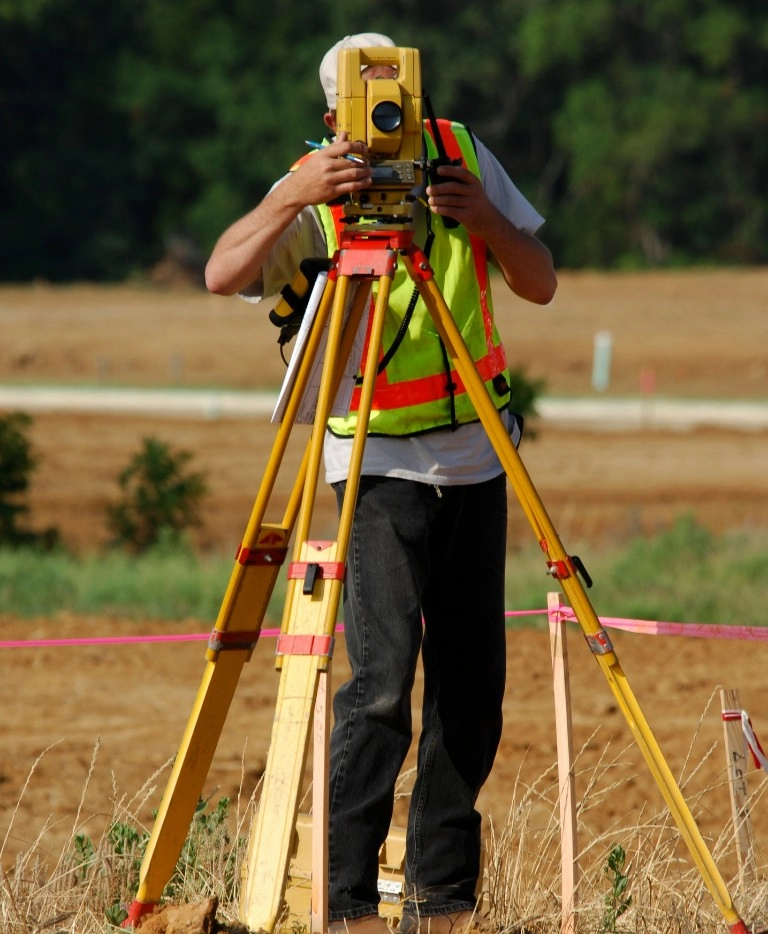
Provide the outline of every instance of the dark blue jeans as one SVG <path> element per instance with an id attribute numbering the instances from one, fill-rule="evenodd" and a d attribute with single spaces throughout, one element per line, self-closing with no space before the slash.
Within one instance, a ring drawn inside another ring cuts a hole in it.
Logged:
<path id="1" fill-rule="evenodd" d="M 481 856 L 481 817 L 474 807 L 479 791 L 489 775 L 501 735 L 505 669 L 504 583 L 507 515 L 506 476 L 485 483 L 439 488 L 405 480 L 362 476 L 351 538 L 344 595 L 344 624 L 352 677 L 335 694 L 330 756 L 329 911 L 331 921 L 377 913 L 378 852 L 388 833 L 393 812 L 395 784 L 412 739 L 411 695 L 420 649 L 424 668 L 424 694 L 417 771 L 407 828 L 406 911 L 425 916 L 474 908 Z M 345 483 L 334 485 L 340 503 Z"/>

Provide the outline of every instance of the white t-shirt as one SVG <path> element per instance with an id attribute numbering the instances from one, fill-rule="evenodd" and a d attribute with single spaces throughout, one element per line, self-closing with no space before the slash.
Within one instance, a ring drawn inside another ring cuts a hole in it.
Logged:
<path id="1" fill-rule="evenodd" d="M 459 485 L 486 481 L 504 472 L 484 427 L 480 422 L 463 425 L 454 430 L 447 428 L 412 437 L 367 437 L 361 470 L 362 474 L 394 477 L 437 485 Z M 327 255 L 327 246 L 317 210 L 311 206 L 301 212 L 281 235 L 262 269 L 260 278 L 241 294 L 246 300 L 255 301 L 278 295 L 285 284 L 292 281 L 302 259 Z M 545 221 L 515 186 L 496 158 L 479 140 L 474 139 L 483 187 L 489 198 L 511 223 L 524 232 L 534 234 Z M 324 447 L 326 481 L 332 483 L 346 478 L 352 443 L 352 438 L 339 438 L 326 431 Z"/>

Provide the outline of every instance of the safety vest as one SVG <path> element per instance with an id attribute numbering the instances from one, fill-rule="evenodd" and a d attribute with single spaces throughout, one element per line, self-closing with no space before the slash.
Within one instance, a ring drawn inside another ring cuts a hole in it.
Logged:
<path id="1" fill-rule="evenodd" d="M 369 435 L 408 436 L 479 420 L 478 415 L 457 372 L 451 368 L 451 362 L 423 300 L 419 297 L 401 343 L 376 379 L 370 415 Z M 490 290 L 486 244 L 481 238 L 470 235 L 462 225 L 447 230 L 440 220 L 433 222 L 433 239 L 429 259 L 438 286 L 466 344 L 473 361 L 499 411 L 509 403 L 509 374 L 504 350 L 494 322 Z M 396 340 L 416 285 L 400 263 L 393 281 L 384 328 L 381 353 L 382 357 Z M 467 168 L 479 177 L 480 173 L 473 142 L 468 130 L 460 124 L 440 119 L 440 131 L 448 159 L 460 159 Z M 331 257 L 338 248 L 343 206 L 317 205 Z M 361 391 L 359 385 L 353 392 L 348 415 L 329 419 L 328 428 L 338 436 L 351 436 L 355 429 Z M 428 159 L 438 155 L 429 124 L 424 124 L 429 132 L 425 133 Z M 368 334 L 362 358 L 366 359 Z"/>

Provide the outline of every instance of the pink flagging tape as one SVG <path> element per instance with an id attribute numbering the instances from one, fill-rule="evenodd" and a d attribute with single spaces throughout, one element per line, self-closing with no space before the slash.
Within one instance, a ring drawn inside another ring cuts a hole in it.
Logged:
<path id="1" fill-rule="evenodd" d="M 599 622 L 606 627 L 654 635 L 672 635 L 702 638 L 750 641 L 768 641 L 768 627 L 754 627 L 731 625 L 663 622 L 612 617 L 600 617 Z M 207 640 L 210 635 L 209 631 L 204 633 L 177 634 L 142 636 L 91 637 L 63 639 L 15 640 L 0 641 L 0 649 L 86 645 L 106 645 L 198 641 Z M 547 609 L 507 610 L 504 617 L 511 618 L 550 615 Z M 557 617 L 568 622 L 579 622 L 571 607 L 563 606 L 557 610 Z M 280 629 L 266 629 L 261 631 L 261 637 L 277 637 Z M 337 627 L 337 631 L 343 631 L 343 625 Z"/>
<path id="2" fill-rule="evenodd" d="M 146 635 L 142 636 L 89 637 L 80 637 L 61 639 L 10 640 L 0 641 L 0 649 L 12 648 L 58 647 L 131 644 L 144 643 L 166 643 L 196 641 L 201 641 L 209 639 L 210 631 L 203 633 Z M 526 616 L 546 614 L 546 611 L 536 610 L 507 611 L 505 616 Z M 281 629 L 262 629 L 260 637 L 278 637 Z M 337 631 L 343 631 L 343 624 L 336 627 Z"/>
<path id="3" fill-rule="evenodd" d="M 600 617 L 600 623 L 607 627 L 653 635 L 672 635 L 701 638 L 747 641 L 768 641 L 768 627 L 754 627 L 730 625 L 692 623 L 678 623 L 616 618 L 612 617 Z M 563 607 L 559 609 L 562 617 L 570 621 L 577 621 L 577 617 L 571 608 Z"/>
<path id="4" fill-rule="evenodd" d="M 744 710 L 723 710 L 722 715 L 723 721 L 737 720 L 741 721 L 744 736 L 751 753 L 755 766 L 768 772 L 768 760 L 758 739 L 755 733 L 748 713 Z"/>
<path id="5" fill-rule="evenodd" d="M 67 646 L 131 644 L 144 643 L 158 643 L 200 641 L 208 640 L 210 636 L 210 630 L 204 633 L 174 634 L 104 637 L 87 637 L 59 639 L 16 640 L 0 641 L 0 648 L 61 647 Z M 274 637 L 280 634 L 280 629 L 267 629 L 261 631 L 260 636 Z"/>
<path id="6" fill-rule="evenodd" d="M 746 626 L 677 622 L 666 622 L 610 617 L 599 617 L 599 621 L 603 626 L 652 635 L 673 635 L 702 638 L 748 641 L 768 641 L 768 627 L 750 627 Z M 560 606 L 555 614 L 558 618 L 570 622 L 578 622 L 578 618 L 572 608 L 565 606 Z M 549 615 L 549 610 L 506 611 L 506 617 L 516 617 L 538 615 Z"/>

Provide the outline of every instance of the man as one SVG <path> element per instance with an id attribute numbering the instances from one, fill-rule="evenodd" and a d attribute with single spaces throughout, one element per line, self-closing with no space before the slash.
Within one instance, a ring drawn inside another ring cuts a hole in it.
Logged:
<path id="1" fill-rule="evenodd" d="M 344 600 L 345 635 L 352 676 L 336 693 L 331 748 L 329 859 L 329 912 L 331 932 L 387 934 L 387 924 L 378 914 L 378 853 L 391 825 L 395 783 L 411 742 L 411 693 L 420 651 L 424 670 L 424 694 L 417 771 L 407 828 L 406 897 L 401 932 L 461 932 L 473 924 L 481 856 L 481 821 L 474 804 L 492 766 L 501 733 L 505 670 L 504 579 L 506 552 L 506 477 L 487 435 L 456 376 L 421 300 L 409 312 L 414 285 L 398 270 L 391 292 L 383 350 L 397 346 L 377 380 L 346 569 Z M 486 278 L 489 259 L 515 294 L 533 303 L 549 303 L 557 286 L 551 255 L 534 234 L 543 221 L 484 146 L 458 124 L 443 124 L 450 146 L 461 153 L 462 164 L 441 166 L 442 182 L 417 193 L 416 230 L 430 237 L 435 278 L 504 420 L 509 399 L 506 360 L 495 326 Z M 342 134 L 302 161 L 259 204 L 222 234 L 209 260 L 205 277 L 210 291 L 256 298 L 275 293 L 292 279 L 303 257 L 333 255 L 338 245 L 338 223 L 329 204 L 372 185 L 365 145 Z M 331 419 L 325 442 L 326 477 L 342 503 L 356 414 L 354 404 L 347 417 Z M 326 54 L 319 70 L 328 108 L 323 121 L 336 134 L 336 60 L 340 48 L 393 47 L 393 40 L 375 33 L 345 37 Z M 382 76 L 380 64 L 362 75 L 367 80 Z M 454 218 L 460 226 L 448 231 L 440 218 Z"/>

